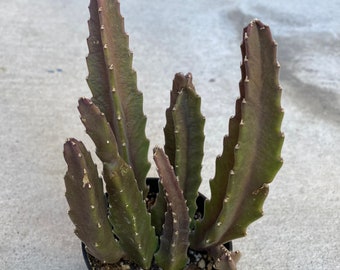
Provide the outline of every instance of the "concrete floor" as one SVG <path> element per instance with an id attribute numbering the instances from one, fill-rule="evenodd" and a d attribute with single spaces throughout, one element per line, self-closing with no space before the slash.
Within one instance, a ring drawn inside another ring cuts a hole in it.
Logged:
<path id="1" fill-rule="evenodd" d="M 309 0 L 293 1 L 241 1 L 217 0 L 213 1 L 193 0 L 182 1 L 140 0 L 121 0 L 127 30 L 130 35 L 130 46 L 134 53 L 134 66 L 138 73 L 139 87 L 144 92 L 145 112 L 148 116 L 147 133 L 152 145 L 163 145 L 164 110 L 168 105 L 168 97 L 174 73 L 192 71 L 197 91 L 202 97 L 202 110 L 206 118 L 206 137 L 202 192 L 208 194 L 208 181 L 213 175 L 215 156 L 221 152 L 222 137 L 227 131 L 227 123 L 234 110 L 234 101 L 238 95 L 241 29 L 255 16 L 270 25 L 274 37 L 279 44 L 279 60 L 281 64 L 281 83 L 284 89 L 282 104 L 286 111 L 282 129 L 286 136 L 282 155 L 285 163 L 273 184 L 264 208 L 265 216 L 249 228 L 247 237 L 234 241 L 234 246 L 243 253 L 238 269 L 314 269 L 340 269 L 340 165 L 340 77 L 340 20 L 338 14 L 340 2 L 334 0 L 311 4 Z M 78 97 L 91 95 L 85 81 L 87 73 L 85 65 L 88 10 L 86 1 L 74 0 L 1 1 L 0 18 L 0 123 L 0 219 L 0 269 L 85 269 L 81 254 L 79 241 L 73 233 L 73 226 L 67 216 L 68 207 L 65 199 L 63 178 L 66 168 L 62 155 L 62 145 L 67 137 L 73 136 L 92 146 L 79 120 L 76 107 Z M 156 175 L 153 166 L 149 176 Z"/>

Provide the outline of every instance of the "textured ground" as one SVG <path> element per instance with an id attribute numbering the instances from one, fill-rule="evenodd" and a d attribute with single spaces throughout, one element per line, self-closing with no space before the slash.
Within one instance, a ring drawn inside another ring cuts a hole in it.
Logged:
<path id="1" fill-rule="evenodd" d="M 253 18 L 257 17 L 271 26 L 272 32 L 279 45 L 279 60 L 281 64 L 281 83 L 284 89 L 282 103 L 286 111 L 282 129 L 287 134 L 282 155 L 286 163 L 271 186 L 271 191 L 265 205 L 265 217 L 250 226 L 247 237 L 234 242 L 234 246 L 244 253 L 238 269 L 314 269 L 340 269 L 340 164 L 340 82 L 339 78 L 340 64 L 340 20 L 338 14 L 340 3 L 335 0 L 319 2 L 311 5 L 309 0 L 293 1 L 254 1 L 202 0 L 172 1 L 150 0 L 121 0 L 134 57 L 134 66 L 138 73 L 139 87 L 144 93 L 145 111 L 148 117 L 147 133 L 152 145 L 163 145 L 162 128 L 165 122 L 163 110 L 168 106 L 168 96 L 173 76 L 177 71 L 192 72 L 197 90 L 202 97 L 202 110 L 206 117 L 206 152 L 204 164 L 202 192 L 208 194 L 208 181 L 213 174 L 215 156 L 221 152 L 222 137 L 227 132 L 227 123 L 234 110 L 234 101 L 238 94 L 241 29 Z M 73 233 L 73 227 L 66 214 L 68 209 L 64 195 L 63 177 L 66 167 L 62 155 L 62 144 L 67 137 L 74 136 L 91 145 L 78 118 L 76 107 L 78 96 L 91 96 L 85 81 L 87 73 L 85 62 L 88 12 L 87 1 L 69 0 L 2 1 L 0 12 L 0 155 L 1 159 L 0 168 L 0 269 L 85 269 L 81 256 L 80 243 Z M 149 175 L 156 175 L 154 166 Z"/>

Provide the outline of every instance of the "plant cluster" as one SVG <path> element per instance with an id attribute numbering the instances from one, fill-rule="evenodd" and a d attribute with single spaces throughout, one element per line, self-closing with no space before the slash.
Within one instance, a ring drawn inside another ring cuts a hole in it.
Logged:
<path id="1" fill-rule="evenodd" d="M 85 245 L 88 253 L 104 263 L 114 264 L 123 259 L 130 260 L 144 269 L 149 269 L 154 264 L 165 270 L 196 269 L 188 263 L 188 250 L 207 253 L 214 261 L 214 269 L 235 269 L 240 252 L 233 252 L 225 248 L 224 244 L 236 238 L 243 237 L 249 224 L 262 216 L 262 207 L 268 192 L 268 186 L 282 165 L 280 154 L 284 136 L 280 130 L 283 114 L 280 103 L 281 89 L 278 80 L 279 65 L 276 58 L 277 45 L 272 38 L 269 28 L 257 19 L 253 21 L 243 30 L 240 94 L 235 107 L 235 114 L 229 121 L 229 132 L 223 141 L 223 153 L 217 157 L 215 175 L 210 182 L 211 198 L 206 200 L 202 217 L 195 216 L 197 209 L 196 201 L 201 180 L 205 120 L 200 111 L 201 100 L 194 87 L 191 74 L 176 74 L 170 96 L 170 107 L 166 110 L 165 141 L 164 151 L 161 147 L 154 147 L 154 158 L 159 176 L 159 192 L 154 203 L 148 204 L 149 189 L 146 183 L 147 174 L 150 167 L 147 157 L 149 142 L 145 134 L 146 118 L 143 112 L 143 97 L 136 84 L 136 73 L 132 68 L 132 58 L 118 0 L 91 0 L 89 8 L 90 13 L 87 64 L 89 72 L 87 81 L 93 95 L 91 99 L 80 98 L 78 108 L 87 133 L 95 143 L 97 155 L 103 164 L 102 177 L 98 173 L 97 168 L 83 143 L 73 138 L 67 140 L 64 146 L 64 155 L 68 168 L 65 178 L 66 197 L 70 207 L 69 215 L 76 227 L 75 233 Z"/>

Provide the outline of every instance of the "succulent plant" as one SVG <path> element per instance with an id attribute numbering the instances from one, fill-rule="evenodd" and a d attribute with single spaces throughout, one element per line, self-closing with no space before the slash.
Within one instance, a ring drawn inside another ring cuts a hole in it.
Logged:
<path id="1" fill-rule="evenodd" d="M 64 146 L 64 155 L 68 168 L 65 178 L 66 197 L 70 207 L 69 215 L 76 228 L 75 233 L 85 245 L 88 253 L 106 265 L 115 264 L 124 259 L 132 262 L 142 269 L 149 269 L 153 264 L 164 270 L 199 269 L 188 262 L 188 250 L 208 254 L 214 262 L 214 269 L 235 269 L 240 254 L 227 249 L 224 244 L 234 239 L 245 236 L 248 225 L 262 216 L 262 207 L 268 192 L 268 185 L 274 178 L 283 163 L 280 154 L 284 138 L 280 129 L 283 113 L 280 103 L 281 89 L 278 81 L 279 65 L 276 58 L 277 46 L 271 35 L 270 28 L 258 20 L 253 20 L 243 31 L 240 95 L 236 102 L 235 114 L 229 121 L 229 134 L 223 139 L 223 152 L 216 160 L 215 177 L 210 181 L 211 197 L 205 201 L 203 216 L 197 216 L 196 201 L 201 180 L 204 137 L 203 129 L 205 120 L 200 111 L 201 100 L 194 87 L 191 74 L 176 73 L 170 95 L 170 107 L 166 110 L 165 141 L 164 151 L 161 147 L 154 147 L 154 158 L 159 176 L 159 192 L 154 202 L 150 204 L 146 182 L 147 174 L 150 167 L 147 157 L 149 142 L 145 135 L 146 118 L 143 112 L 143 95 L 137 89 L 136 74 L 132 67 L 132 55 L 130 51 L 118 0 L 91 0 L 89 7 L 90 14 L 87 63 L 89 72 L 87 81 L 93 95 L 92 99 L 80 98 L 78 107 L 82 122 L 96 147 L 96 153 L 103 164 L 103 174 L 99 177 L 97 168 L 83 143 L 73 138 L 67 140 Z"/>

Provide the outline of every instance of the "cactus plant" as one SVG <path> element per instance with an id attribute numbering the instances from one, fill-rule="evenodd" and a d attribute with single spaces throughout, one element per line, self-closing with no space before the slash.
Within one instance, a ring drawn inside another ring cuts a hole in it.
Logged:
<path id="1" fill-rule="evenodd" d="M 269 27 L 256 19 L 244 28 L 241 49 L 242 56 L 240 90 L 240 97 L 236 100 L 235 115 L 229 121 L 229 132 L 223 141 L 223 152 L 216 160 L 215 177 L 210 181 L 211 197 L 205 201 L 203 215 L 197 216 L 196 201 L 201 180 L 204 136 L 203 132 L 205 119 L 200 112 L 201 100 L 194 87 L 191 74 L 176 73 L 170 95 L 170 107 L 166 110 L 165 141 L 164 151 L 161 147 L 154 147 L 154 158 L 159 176 L 159 191 L 155 200 L 150 204 L 146 179 L 150 164 L 147 159 L 149 143 L 145 135 L 146 118 L 143 112 L 143 95 L 137 90 L 136 74 L 132 67 L 132 55 L 130 51 L 118 0 L 91 0 L 89 7 L 90 14 L 87 63 L 89 72 L 87 81 L 93 95 L 92 99 L 80 98 L 78 107 L 82 122 L 96 147 L 96 153 L 103 164 L 103 174 L 99 177 L 97 168 L 83 143 L 73 138 L 67 140 L 64 146 L 64 156 L 68 166 L 65 177 L 66 197 L 70 207 L 69 215 L 76 227 L 75 232 L 84 244 L 89 255 L 108 269 L 118 269 L 122 260 L 142 269 L 162 269 L 167 270 L 200 269 L 197 263 L 188 260 L 189 254 L 206 254 L 213 263 L 213 269 L 234 269 L 241 253 L 228 250 L 224 244 L 234 239 L 244 236 L 248 225 L 262 216 L 262 207 L 268 192 L 268 185 L 274 178 L 283 163 L 280 154 L 284 137 L 280 129 L 283 113 L 280 103 L 281 89 L 278 79 L 279 65 L 276 58 L 277 46 L 271 35 Z M 92 269 L 101 269 L 98 265 Z"/>

